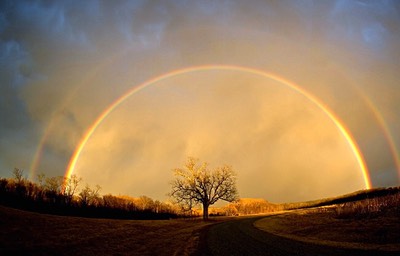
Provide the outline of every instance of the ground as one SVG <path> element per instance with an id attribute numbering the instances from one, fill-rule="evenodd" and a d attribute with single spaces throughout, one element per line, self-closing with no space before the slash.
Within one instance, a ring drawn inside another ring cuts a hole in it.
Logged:
<path id="1" fill-rule="evenodd" d="M 198 239 L 202 229 L 214 222 L 204 222 L 200 220 L 127 220 L 96 219 L 49 215 L 23 211 L 0 206 L 0 255 L 127 255 L 178 255 L 189 254 L 197 248 Z"/>
<path id="2" fill-rule="evenodd" d="M 394 214 L 379 215 L 366 218 L 361 218 L 341 219 L 336 217 L 333 211 L 328 208 L 317 208 L 319 209 L 298 210 L 270 217 L 266 219 L 262 219 L 255 222 L 255 226 L 260 229 L 268 232 L 296 240 L 345 248 L 369 249 L 393 251 L 393 250 L 400 251 L 400 218 Z"/>
<path id="3" fill-rule="evenodd" d="M 227 218 L 215 218 L 205 222 L 200 219 L 160 220 L 125 220 L 97 219 L 51 215 L 28 212 L 0 206 L 0 255 L 150 255 L 190 255 L 199 251 L 199 247 L 210 248 L 222 248 L 221 244 L 225 243 L 227 249 L 232 249 L 233 243 L 226 242 L 231 235 L 238 241 L 238 236 L 233 231 L 243 235 L 240 241 L 249 240 L 248 248 L 253 249 L 256 240 L 269 249 L 276 245 L 275 251 L 281 253 L 276 255 L 292 255 L 283 253 L 283 249 L 297 251 L 299 247 L 308 250 L 313 247 L 316 256 L 321 249 L 330 252 L 329 248 L 316 246 L 327 245 L 333 248 L 352 248 L 349 255 L 366 255 L 354 249 L 368 249 L 372 252 L 387 251 L 384 255 L 391 255 L 400 251 L 400 218 L 392 215 L 379 216 L 357 219 L 336 219 L 330 212 L 322 210 L 300 210 L 269 216 L 261 216 L 246 218 L 237 217 Z M 245 246 L 239 242 L 239 246 L 242 250 Z M 282 244 L 283 248 L 277 248 L 277 244 Z M 307 245 L 308 242 L 315 245 Z"/>

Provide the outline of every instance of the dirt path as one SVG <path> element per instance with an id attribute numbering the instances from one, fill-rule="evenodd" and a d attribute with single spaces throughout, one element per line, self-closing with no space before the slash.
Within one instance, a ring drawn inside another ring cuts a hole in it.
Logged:
<path id="1" fill-rule="evenodd" d="M 274 235 L 260 230 L 254 227 L 254 222 L 265 217 L 242 218 L 235 220 L 221 223 L 209 227 L 199 243 L 201 247 L 196 255 L 274 255 L 278 256 L 289 255 L 323 255 L 327 256 L 342 255 L 392 255 L 398 255 L 394 252 L 369 251 L 350 249 L 343 249 L 332 247 L 311 244 L 292 240 Z"/>

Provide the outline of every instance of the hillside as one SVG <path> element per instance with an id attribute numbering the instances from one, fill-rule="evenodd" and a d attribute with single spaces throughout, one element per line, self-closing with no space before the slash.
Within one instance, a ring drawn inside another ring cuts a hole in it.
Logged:
<path id="1" fill-rule="evenodd" d="M 255 226 L 264 231 L 277 235 L 300 241 L 337 247 L 369 250 L 388 251 L 400 252 L 400 193 L 399 186 L 395 188 L 386 188 L 374 189 L 366 191 L 360 191 L 339 197 L 301 204 L 302 208 L 281 214 L 269 217 L 256 222 Z M 314 205 L 315 208 L 306 209 L 304 206 L 310 207 Z M 333 202 L 340 202 L 340 204 L 331 205 Z M 321 207 L 315 207 L 315 205 L 325 205 Z"/>
<path id="2" fill-rule="evenodd" d="M 400 193 L 400 187 L 389 187 L 387 188 L 376 188 L 361 190 L 351 193 L 334 197 L 315 200 L 303 202 L 287 203 L 281 204 L 282 208 L 287 210 L 294 209 L 308 208 L 315 207 L 326 206 L 330 205 L 339 204 L 367 199 L 377 198 Z"/>

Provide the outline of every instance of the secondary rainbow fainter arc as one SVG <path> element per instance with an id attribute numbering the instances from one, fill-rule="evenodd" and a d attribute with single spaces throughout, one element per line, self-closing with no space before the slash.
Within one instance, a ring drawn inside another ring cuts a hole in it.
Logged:
<path id="1" fill-rule="evenodd" d="M 101 70 L 105 69 L 116 62 L 120 57 L 126 55 L 130 48 L 125 48 L 118 52 L 113 54 L 111 57 L 100 63 L 93 68 L 83 80 L 78 83 L 74 88 L 61 103 L 59 106 L 59 108 L 52 112 L 50 120 L 45 129 L 42 136 L 41 140 L 40 140 L 30 166 L 30 169 L 28 179 L 33 180 L 39 166 L 42 157 L 45 144 L 50 135 L 50 133 L 54 127 L 55 123 L 55 119 L 59 111 L 66 107 L 66 104 L 70 102 L 75 94 L 77 93 L 79 89 L 93 79 Z"/>
<path id="2" fill-rule="evenodd" d="M 399 151 L 395 143 L 393 142 L 395 141 L 393 136 L 386 122 L 378 108 L 374 105 L 370 98 L 361 93 L 359 94 L 362 95 L 363 99 L 367 104 L 369 108 L 372 112 L 378 123 L 381 127 L 383 132 L 383 134 L 389 146 L 394 161 L 399 183 L 400 183 L 400 156 Z"/>
<path id="3" fill-rule="evenodd" d="M 369 96 L 362 90 L 358 84 L 358 82 L 354 80 L 349 77 L 347 77 L 348 80 L 353 86 L 361 97 L 364 102 L 368 107 L 380 127 L 382 131 L 386 141 L 388 144 L 395 166 L 397 173 L 399 183 L 400 181 L 400 152 L 398 148 L 395 143 L 395 140 L 392 133 L 390 128 L 385 120 L 381 111 Z"/>
<path id="4" fill-rule="evenodd" d="M 65 177 L 70 178 L 74 171 L 77 162 L 81 153 L 87 142 L 101 123 L 111 112 L 132 95 L 144 88 L 150 85 L 172 77 L 192 72 L 219 70 L 225 70 L 243 72 L 261 76 L 276 81 L 285 85 L 299 93 L 308 99 L 326 114 L 333 122 L 339 130 L 346 140 L 355 156 L 363 176 L 365 187 L 368 189 L 372 187 L 367 166 L 363 156 L 357 144 L 349 131 L 345 127 L 342 122 L 328 107 L 315 97 L 297 85 L 285 79 L 273 74 L 267 72 L 252 68 L 230 65 L 203 65 L 174 70 L 151 79 L 129 90 L 106 108 L 96 119 L 91 126 L 87 129 L 71 157 L 65 173 Z"/>

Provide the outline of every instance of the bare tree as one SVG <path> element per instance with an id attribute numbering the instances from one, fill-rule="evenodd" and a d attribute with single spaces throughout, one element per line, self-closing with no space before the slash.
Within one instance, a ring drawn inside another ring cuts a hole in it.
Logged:
<path id="1" fill-rule="evenodd" d="M 152 199 L 149 197 L 142 195 L 144 196 L 140 196 L 137 200 L 134 200 L 137 202 L 135 202 L 139 209 L 143 210 L 153 210 L 155 205 L 153 199 Z"/>
<path id="2" fill-rule="evenodd" d="M 69 204 L 71 203 L 74 196 L 76 190 L 79 184 L 82 180 L 83 179 L 79 177 L 79 178 L 74 174 L 70 177 L 64 177 L 63 186 L 63 193 L 65 197 L 66 203 Z"/>
<path id="3" fill-rule="evenodd" d="M 23 176 L 24 172 L 23 170 L 18 168 L 14 168 L 13 173 L 14 178 L 17 183 L 20 184 L 24 181 L 24 177 Z"/>
<path id="4" fill-rule="evenodd" d="M 52 193 L 57 194 L 61 194 L 63 190 L 64 177 L 62 176 L 59 176 L 55 177 L 46 177 L 45 180 L 45 190 Z"/>
<path id="5" fill-rule="evenodd" d="M 101 189 L 102 188 L 98 185 L 96 185 L 96 187 L 92 189 L 87 183 L 85 187 L 85 188 L 80 191 L 79 196 L 81 205 L 85 207 L 87 206 L 96 204 L 96 200 L 97 202 L 99 199 L 99 192 Z"/>
<path id="6" fill-rule="evenodd" d="M 201 165 L 197 164 L 198 160 L 194 158 L 188 158 L 184 169 L 178 168 L 174 170 L 175 174 L 175 179 L 171 182 L 172 190 L 170 194 L 177 202 L 190 208 L 195 205 L 202 204 L 203 208 L 203 219 L 208 220 L 208 210 L 209 206 L 217 202 L 218 200 L 222 200 L 230 202 L 236 201 L 238 198 L 238 194 L 236 186 L 236 177 L 231 166 L 226 165 L 217 168 L 213 170 L 209 170 L 206 162 Z"/>
<path id="7" fill-rule="evenodd" d="M 55 177 L 47 177 L 45 178 L 44 189 L 45 195 L 47 200 L 52 203 L 59 204 L 65 202 L 64 197 L 62 194 L 63 188 L 64 177 L 62 176 L 59 176 Z"/>
<path id="8" fill-rule="evenodd" d="M 38 181 L 39 183 L 39 187 L 43 189 L 45 188 L 45 183 L 46 177 L 44 173 L 39 173 L 37 176 Z"/>

